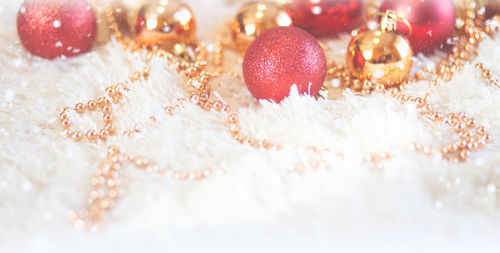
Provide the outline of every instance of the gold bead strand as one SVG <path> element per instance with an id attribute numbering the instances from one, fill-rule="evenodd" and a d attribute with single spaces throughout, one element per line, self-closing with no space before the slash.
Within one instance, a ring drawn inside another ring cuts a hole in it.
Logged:
<path id="1" fill-rule="evenodd" d="M 445 116 L 440 112 L 435 111 L 433 106 L 427 99 L 428 95 L 424 97 L 414 97 L 401 94 L 395 96 L 396 99 L 402 103 L 414 103 L 417 107 L 422 115 L 434 122 L 436 122 L 450 126 L 460 137 L 456 140 L 435 149 L 441 153 L 443 159 L 453 162 L 465 162 L 471 152 L 483 147 L 487 143 L 491 142 L 491 135 L 485 131 L 484 127 L 481 126 L 477 127 L 475 120 L 467 116 L 464 112 L 456 113 L 449 113 Z M 429 146 L 424 146 L 416 143 L 412 146 L 415 151 L 420 152 L 428 156 L 432 153 L 432 148 Z"/>
<path id="2" fill-rule="evenodd" d="M 150 67 L 145 67 L 143 71 L 134 73 L 127 81 L 110 86 L 105 89 L 107 95 L 98 98 L 89 100 L 87 103 L 78 103 L 72 108 L 67 107 L 63 109 L 59 116 L 60 125 L 64 130 L 67 136 L 75 141 L 79 141 L 85 138 L 90 141 L 94 141 L 98 139 L 105 140 L 111 135 L 113 135 L 116 131 L 114 124 L 113 109 L 113 104 L 118 104 L 123 96 L 123 91 L 129 90 L 126 86 L 127 83 L 132 83 L 149 77 Z M 79 114 L 83 114 L 86 112 L 101 110 L 103 116 L 102 117 L 104 124 L 102 128 L 97 130 L 93 129 L 83 130 L 85 131 L 75 130 L 71 129 L 72 125 L 72 121 L 69 119 L 68 112 L 72 110 Z"/>
<path id="3" fill-rule="evenodd" d="M 500 88 L 500 85 L 498 79 L 494 78 L 492 74 L 492 71 L 486 68 L 485 68 L 483 63 L 477 63 L 475 66 L 477 69 L 481 71 L 481 77 L 492 86 L 497 86 L 495 87 Z"/>
<path id="4" fill-rule="evenodd" d="M 90 184 L 90 190 L 88 200 L 88 205 L 84 211 L 73 211 L 68 215 L 73 222 L 74 226 L 79 229 L 87 228 L 96 228 L 103 224 L 103 223 L 113 208 L 116 202 L 121 196 L 120 191 L 122 167 L 123 163 L 128 163 L 137 169 L 149 173 L 155 173 L 164 177 L 168 176 L 171 180 L 184 181 L 188 180 L 195 181 L 204 179 L 211 176 L 224 173 L 224 170 L 220 169 L 214 170 L 210 168 L 199 170 L 188 170 L 190 171 L 174 170 L 169 168 L 159 169 L 157 165 L 151 162 L 146 157 L 137 157 L 129 153 L 121 154 L 119 150 L 116 146 L 109 146 L 106 158 L 101 163 L 95 174 L 92 178 Z"/>

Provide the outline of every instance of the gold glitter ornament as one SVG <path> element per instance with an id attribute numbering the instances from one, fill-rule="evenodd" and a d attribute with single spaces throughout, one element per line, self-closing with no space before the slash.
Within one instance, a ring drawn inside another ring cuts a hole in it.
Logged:
<path id="1" fill-rule="evenodd" d="M 292 26 L 293 21 L 289 13 L 277 3 L 257 2 L 250 2 L 241 7 L 233 21 L 232 28 L 232 36 L 234 44 L 237 50 L 244 53 L 248 47 L 253 41 L 254 39 L 267 30 L 280 26 Z"/>
<path id="2" fill-rule="evenodd" d="M 407 38 L 396 30 L 396 23 L 399 19 L 393 11 L 389 11 L 383 15 L 380 30 L 362 30 L 356 35 L 353 38 L 349 44 L 346 56 L 346 66 L 351 76 L 361 80 L 367 80 L 389 87 L 397 86 L 407 79 L 412 65 L 412 59 L 413 53 Z"/>
<path id="3" fill-rule="evenodd" d="M 186 4 L 179 0 L 146 0 L 141 5 L 132 12 L 129 18 L 129 23 L 136 41 L 140 44 L 149 47 L 157 46 L 169 50 L 173 48 L 176 43 L 181 43 L 190 44 L 195 41 L 196 27 L 195 19 L 192 11 Z"/>

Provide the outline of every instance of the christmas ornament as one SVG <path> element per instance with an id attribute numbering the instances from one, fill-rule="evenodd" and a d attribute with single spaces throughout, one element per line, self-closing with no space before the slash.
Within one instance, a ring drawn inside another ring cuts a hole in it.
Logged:
<path id="1" fill-rule="evenodd" d="M 363 0 L 312 0 L 308 1 L 300 0 L 294 0 L 287 6 L 293 14 L 293 18 L 296 26 L 302 28 L 316 36 L 328 36 L 343 32 L 348 32 L 359 27 L 363 24 L 366 10 L 365 5 Z"/>
<path id="2" fill-rule="evenodd" d="M 254 39 L 267 30 L 280 26 L 290 26 L 293 22 L 291 16 L 282 8 L 278 4 L 261 2 L 251 2 L 241 7 L 233 21 L 232 28 L 232 36 L 235 47 L 241 52 L 245 52 L 248 47 Z"/>
<path id="3" fill-rule="evenodd" d="M 409 42 L 400 32 L 396 30 L 396 23 L 398 19 L 394 12 L 388 10 L 381 22 L 381 28 L 378 30 L 363 29 L 350 41 L 346 55 L 346 65 L 349 72 L 353 77 L 364 80 L 372 80 L 379 84 L 389 87 L 397 85 L 407 78 L 412 65 L 412 58 L 413 54 Z"/>
<path id="4" fill-rule="evenodd" d="M 159 46 L 169 50 L 173 48 L 176 43 L 182 43 L 189 44 L 194 42 L 196 33 L 196 24 L 194 16 L 190 8 L 185 4 L 179 0 L 146 0 L 142 5 L 137 8 L 135 12 L 131 13 L 129 22 L 136 40 L 140 44 L 149 47 Z"/>
<path id="5" fill-rule="evenodd" d="M 389 9 L 394 10 L 398 16 L 408 21 L 412 27 L 413 31 L 409 39 L 412 48 L 415 53 L 422 52 L 429 52 L 439 47 L 452 35 L 455 24 L 455 9 L 452 0 L 386 0 L 379 9 L 384 12 Z M 404 25 L 399 25 L 400 31 L 407 35 L 407 31 Z"/>
<path id="6" fill-rule="evenodd" d="M 293 27 L 278 27 L 265 32 L 252 43 L 245 54 L 243 65 L 243 71 L 244 79 L 248 88 L 254 97 L 258 99 L 263 99 L 272 100 L 278 103 L 288 96 L 292 85 L 296 85 L 299 93 L 316 96 L 324 82 L 326 73 L 326 62 L 324 53 L 318 42 L 313 36 L 301 29 Z"/>
<path id="7" fill-rule="evenodd" d="M 17 20 L 18 33 L 21 41 L 24 46 L 30 53 L 44 58 L 51 59 L 62 56 L 69 57 L 78 55 L 89 51 L 93 45 L 96 35 L 96 18 L 90 4 L 84 0 L 27 0 L 22 5 L 18 13 Z"/>

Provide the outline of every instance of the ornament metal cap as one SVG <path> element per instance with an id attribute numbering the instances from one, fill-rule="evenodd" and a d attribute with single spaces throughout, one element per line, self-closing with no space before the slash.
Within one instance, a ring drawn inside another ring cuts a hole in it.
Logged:
<path id="1" fill-rule="evenodd" d="M 397 22 L 400 21 L 404 23 L 408 28 L 409 32 L 407 36 L 411 36 L 412 32 L 412 28 L 409 22 L 405 19 L 398 16 L 394 10 L 388 10 L 384 13 L 385 12 L 380 12 L 373 14 L 376 16 L 381 16 L 381 23 L 380 21 L 381 30 L 384 32 L 397 31 Z"/>

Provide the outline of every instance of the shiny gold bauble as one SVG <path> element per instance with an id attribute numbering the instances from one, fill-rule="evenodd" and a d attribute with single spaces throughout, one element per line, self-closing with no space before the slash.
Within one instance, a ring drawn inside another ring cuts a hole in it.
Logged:
<path id="1" fill-rule="evenodd" d="M 412 60 L 413 52 L 407 39 L 397 31 L 365 30 L 354 36 L 349 44 L 346 56 L 346 66 L 351 75 L 357 79 L 374 81 L 377 84 L 382 84 L 388 87 L 394 86 L 399 84 L 406 79 L 407 79 L 412 65 Z"/>
<path id="2" fill-rule="evenodd" d="M 251 2 L 241 7 L 233 21 L 232 28 L 232 36 L 235 47 L 241 52 L 245 52 L 248 47 L 253 41 L 257 37 L 264 32 L 272 28 L 280 26 L 291 26 L 293 23 L 291 16 L 278 3 L 256 2 Z"/>
<path id="3" fill-rule="evenodd" d="M 192 11 L 186 4 L 179 0 L 145 0 L 142 4 L 133 11 L 129 17 L 129 21 L 132 32 L 137 42 L 148 47 L 158 46 L 168 50 L 170 50 L 178 43 L 190 44 L 194 42 L 196 31 L 196 22 Z"/>

